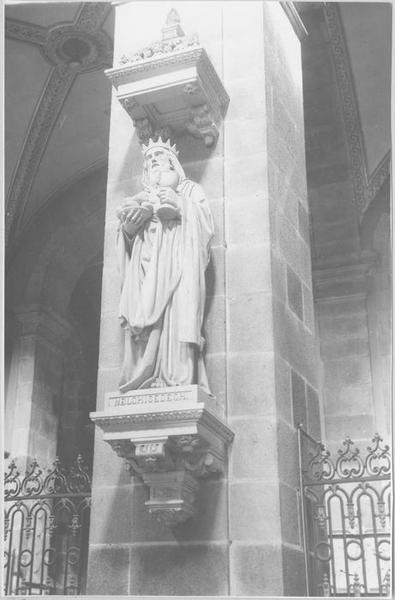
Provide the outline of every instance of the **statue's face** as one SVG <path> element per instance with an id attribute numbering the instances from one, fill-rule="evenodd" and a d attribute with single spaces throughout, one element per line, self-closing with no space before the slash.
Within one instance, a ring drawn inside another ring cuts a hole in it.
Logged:
<path id="1" fill-rule="evenodd" d="M 145 154 L 146 166 L 148 170 L 149 179 L 154 182 L 157 178 L 157 174 L 160 173 L 175 170 L 170 159 L 169 153 L 163 149 L 159 148 L 154 148 Z"/>

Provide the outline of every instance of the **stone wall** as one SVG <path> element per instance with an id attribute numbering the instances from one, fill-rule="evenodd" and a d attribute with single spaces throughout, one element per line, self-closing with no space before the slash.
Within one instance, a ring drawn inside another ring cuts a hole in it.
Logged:
<path id="1" fill-rule="evenodd" d="M 364 443 L 372 437 L 376 429 L 376 410 L 373 398 L 373 387 L 371 363 L 371 341 L 367 305 L 369 286 L 369 274 L 376 260 L 375 252 L 361 245 L 360 216 L 352 178 L 354 166 L 346 134 L 351 109 L 342 103 L 341 82 L 337 81 L 334 59 L 324 7 L 318 3 L 303 8 L 303 19 L 310 33 L 303 43 L 303 74 L 305 98 L 306 161 L 309 203 L 311 210 L 313 279 L 323 372 L 324 439 L 330 446 L 338 447 L 346 436 Z M 350 76 L 346 70 L 344 77 Z"/>

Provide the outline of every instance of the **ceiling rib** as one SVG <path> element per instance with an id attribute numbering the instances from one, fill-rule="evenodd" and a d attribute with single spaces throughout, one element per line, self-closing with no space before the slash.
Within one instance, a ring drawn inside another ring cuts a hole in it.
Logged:
<path id="1" fill-rule="evenodd" d="M 75 65 L 68 64 L 61 60 L 53 67 L 42 95 L 29 126 L 10 186 L 6 204 L 5 243 L 8 248 L 11 237 L 15 239 L 18 234 L 18 226 L 21 222 L 25 207 L 43 156 L 55 124 L 69 92 L 77 75 L 87 70 L 108 66 L 111 52 L 111 43 L 107 35 L 103 31 L 99 31 L 112 7 L 109 3 L 83 3 L 73 23 L 61 25 L 68 31 L 69 38 L 73 36 L 73 32 L 81 34 L 87 33 L 93 43 L 97 40 L 97 54 L 87 66 L 76 69 Z M 48 29 L 39 26 L 11 19 L 6 21 L 5 33 L 7 37 L 21 41 L 36 44 L 48 55 L 48 45 L 52 42 L 50 33 L 55 30 L 59 31 L 59 25 Z"/>
<path id="2" fill-rule="evenodd" d="M 327 25 L 332 56 L 335 68 L 336 77 L 341 100 L 348 148 L 350 157 L 350 169 L 354 194 L 354 201 L 361 219 L 372 199 L 390 172 L 390 151 L 386 154 L 370 176 L 368 172 L 365 145 L 358 104 L 349 56 L 339 8 L 336 3 L 325 3 L 324 12 Z"/>

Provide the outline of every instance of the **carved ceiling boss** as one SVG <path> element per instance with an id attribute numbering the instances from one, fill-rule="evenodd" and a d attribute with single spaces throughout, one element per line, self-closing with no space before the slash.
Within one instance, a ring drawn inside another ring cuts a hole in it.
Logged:
<path id="1" fill-rule="evenodd" d="M 201 335 L 205 300 L 205 272 L 209 259 L 210 245 L 214 232 L 213 220 L 206 197 L 201 187 L 187 178 L 177 157 L 178 153 L 175 146 L 159 138 L 155 143 L 151 138 L 148 145 L 143 147 L 144 164 L 143 169 L 143 191 L 126 200 L 117 212 L 119 223 L 117 246 L 122 285 L 120 303 L 120 322 L 125 331 L 125 343 L 120 385 L 121 392 L 142 388 L 198 384 L 209 394 L 208 382 L 202 355 L 204 341 Z"/>

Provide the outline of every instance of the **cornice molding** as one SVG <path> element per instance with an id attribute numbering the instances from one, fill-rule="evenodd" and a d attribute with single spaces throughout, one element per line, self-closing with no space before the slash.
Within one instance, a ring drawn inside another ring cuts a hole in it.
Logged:
<path id="1" fill-rule="evenodd" d="M 361 220 L 364 213 L 390 172 L 390 151 L 385 155 L 371 175 L 368 173 L 365 145 L 353 75 L 339 8 L 335 2 L 326 2 L 323 8 L 328 31 L 331 51 L 341 102 L 350 161 L 350 167 L 354 196 L 354 202 Z"/>
<path id="2" fill-rule="evenodd" d="M 14 234 L 17 234 L 17 226 L 21 219 L 42 158 L 48 143 L 51 134 L 62 107 L 75 78 L 76 74 L 66 67 L 59 66 L 52 69 L 43 93 L 34 113 L 11 183 L 6 203 L 5 224 L 6 244 L 8 244 L 12 228 Z"/>
<path id="3" fill-rule="evenodd" d="M 83 72 L 94 70 L 108 66 L 111 58 L 111 40 L 105 32 L 99 30 L 111 9 L 109 3 L 84 3 L 73 23 L 59 24 L 48 29 L 14 20 L 9 20 L 8 29 L 9 37 L 37 45 L 45 57 L 53 66 L 40 99 L 33 114 L 11 182 L 6 201 L 5 241 L 8 248 L 10 237 L 17 238 L 29 194 L 32 188 L 40 164 L 58 117 L 76 77 Z M 61 46 L 68 39 L 84 36 L 89 49 L 88 55 L 82 59 L 81 64 L 68 63 L 62 56 Z"/>

